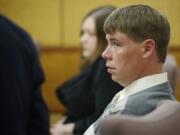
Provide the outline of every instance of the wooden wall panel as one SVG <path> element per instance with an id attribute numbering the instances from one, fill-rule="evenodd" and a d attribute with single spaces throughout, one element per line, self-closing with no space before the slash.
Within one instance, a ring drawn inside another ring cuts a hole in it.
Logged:
<path id="1" fill-rule="evenodd" d="M 43 44 L 45 46 L 46 44 L 56 46 L 60 44 L 62 44 L 62 34 L 63 36 L 62 29 L 63 31 L 62 20 L 63 12 L 61 11 L 62 9 L 61 7 L 63 6 L 61 0 L 0 0 L 0 13 L 5 15 L 12 19 L 14 21 L 19 25 L 29 32 L 36 42 Z"/>
<path id="2" fill-rule="evenodd" d="M 11 18 L 13 20 L 28 31 L 32 36 L 36 40 L 44 46 L 48 45 L 55 46 L 66 46 L 72 45 L 77 47 L 79 43 L 80 27 L 81 21 L 86 14 L 91 10 L 97 7 L 104 5 L 114 5 L 118 7 L 121 7 L 133 4 L 146 4 L 151 6 L 163 12 L 167 16 L 169 21 L 171 25 L 171 44 L 180 45 L 180 37 L 179 39 L 180 31 L 180 24 L 179 26 L 180 18 L 180 14 L 178 14 L 180 11 L 180 1 L 178 0 L 136 0 L 0 0 L 0 12 Z"/>
<path id="3" fill-rule="evenodd" d="M 66 80 L 70 79 L 71 77 L 79 72 L 80 52 L 80 50 L 78 49 L 67 50 L 65 49 L 53 49 L 47 50 L 49 49 L 45 49 L 41 51 L 41 61 L 45 72 L 46 78 L 45 84 L 43 86 L 43 91 L 44 97 L 47 103 L 49 110 L 55 112 L 61 112 L 65 111 L 65 109 L 58 101 L 55 94 L 55 89 L 60 85 Z"/>

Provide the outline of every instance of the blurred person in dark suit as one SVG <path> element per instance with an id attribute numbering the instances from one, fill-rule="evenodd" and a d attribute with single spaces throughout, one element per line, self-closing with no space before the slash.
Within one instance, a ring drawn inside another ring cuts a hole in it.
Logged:
<path id="1" fill-rule="evenodd" d="M 32 40 L 28 34 L 22 29 L 14 23 L 2 15 L 0 15 L 0 63 L 1 61 L 0 70 L 0 92 L 1 90 L 0 103 L 1 108 L 0 115 L 1 116 L 0 133 L 2 135 L 49 135 L 49 116 L 47 107 L 42 97 L 41 90 L 41 85 L 44 80 L 44 74 L 41 67 L 38 56 L 36 48 Z"/>

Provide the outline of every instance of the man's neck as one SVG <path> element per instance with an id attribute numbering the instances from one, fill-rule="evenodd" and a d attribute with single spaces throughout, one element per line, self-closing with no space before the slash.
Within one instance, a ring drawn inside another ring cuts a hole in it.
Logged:
<path id="1" fill-rule="evenodd" d="M 153 64 L 149 64 L 144 68 L 144 72 L 143 70 L 140 75 L 139 75 L 137 79 L 138 79 L 148 76 L 152 75 L 157 74 L 163 73 L 163 63 L 151 63 Z"/>

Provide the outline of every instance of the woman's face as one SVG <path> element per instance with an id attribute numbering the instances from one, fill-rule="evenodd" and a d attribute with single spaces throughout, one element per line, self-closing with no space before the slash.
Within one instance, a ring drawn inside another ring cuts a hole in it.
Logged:
<path id="1" fill-rule="evenodd" d="M 87 58 L 91 57 L 97 48 L 97 39 L 95 27 L 95 23 L 93 18 L 91 17 L 87 17 L 89 18 L 86 18 L 82 24 L 81 29 L 81 34 L 80 41 L 82 48 L 82 53 L 83 57 Z"/>

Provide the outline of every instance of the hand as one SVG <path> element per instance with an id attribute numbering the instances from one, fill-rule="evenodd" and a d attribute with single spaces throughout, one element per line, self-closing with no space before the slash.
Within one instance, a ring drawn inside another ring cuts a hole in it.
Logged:
<path id="1" fill-rule="evenodd" d="M 67 118 L 67 116 L 63 116 L 56 124 L 63 124 Z"/>
<path id="2" fill-rule="evenodd" d="M 50 129 L 52 130 L 50 131 L 52 135 L 59 135 L 68 134 L 72 134 L 73 132 L 74 127 L 74 123 L 71 123 L 67 124 L 59 124 L 55 125 L 55 127 Z"/>
<path id="3" fill-rule="evenodd" d="M 57 129 L 58 125 L 59 125 L 63 124 L 67 117 L 65 116 L 63 116 L 57 123 L 52 125 L 50 129 L 50 131 L 51 135 L 60 135 L 60 133 L 58 133 Z"/>
<path id="4" fill-rule="evenodd" d="M 66 117 L 64 117 L 58 122 L 56 123 L 58 124 L 56 124 L 52 127 L 50 131 L 52 135 L 59 135 L 68 134 L 72 134 L 73 132 L 73 131 L 75 124 L 73 123 L 63 124 L 64 120 L 65 122 Z"/>

